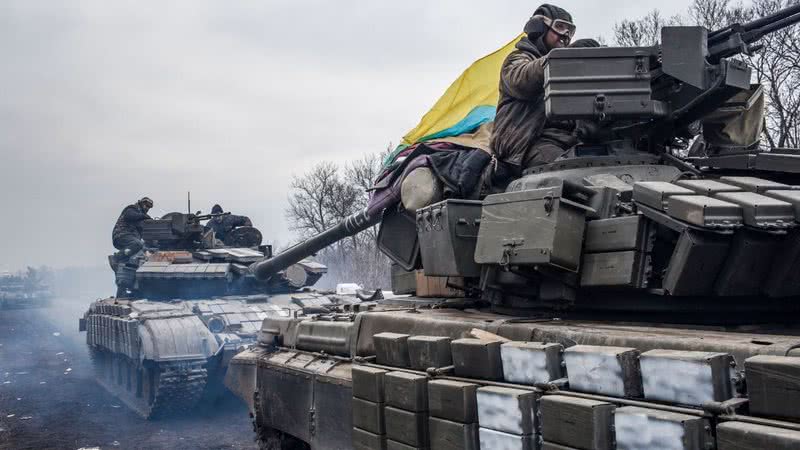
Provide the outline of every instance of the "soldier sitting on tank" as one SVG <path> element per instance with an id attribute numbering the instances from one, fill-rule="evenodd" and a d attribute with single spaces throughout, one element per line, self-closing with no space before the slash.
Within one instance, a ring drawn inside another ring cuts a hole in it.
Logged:
<path id="1" fill-rule="evenodd" d="M 493 184 L 503 186 L 512 179 L 518 178 L 525 168 L 550 163 L 567 154 L 579 142 L 575 132 L 576 122 L 558 122 L 547 120 L 545 113 L 544 88 L 544 69 L 548 54 L 552 49 L 566 47 L 598 47 L 598 43 L 591 39 L 581 39 L 570 44 L 576 29 L 569 12 L 554 5 L 544 4 L 537 9 L 524 27 L 526 35 L 517 43 L 516 48 L 505 60 L 501 69 L 499 91 L 500 95 L 490 144 L 496 163 L 493 176 Z"/>
<path id="2" fill-rule="evenodd" d="M 250 217 L 238 215 L 229 214 L 227 215 L 220 215 L 209 220 L 205 227 L 205 231 L 213 230 L 216 238 L 224 243 L 230 232 L 239 227 L 253 227 Z M 216 204 L 212 207 L 211 214 L 223 214 L 223 209 L 219 204 Z"/>
<path id="3" fill-rule="evenodd" d="M 153 207 L 153 202 L 149 197 L 144 197 L 135 204 L 126 206 L 121 213 L 113 229 L 112 236 L 112 240 L 113 246 L 121 252 L 123 256 L 131 257 L 143 249 L 144 245 L 141 235 L 141 225 L 142 221 L 152 218 L 148 215 L 148 211 Z"/>

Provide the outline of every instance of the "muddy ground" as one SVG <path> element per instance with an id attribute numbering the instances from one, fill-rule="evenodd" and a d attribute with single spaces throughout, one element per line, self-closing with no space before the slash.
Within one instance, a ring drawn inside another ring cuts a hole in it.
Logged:
<path id="1" fill-rule="evenodd" d="M 87 448 L 122 449 L 126 448 L 215 449 L 229 448 L 242 449 L 256 448 L 246 406 L 234 398 L 199 408 L 194 416 L 149 422 L 132 413 L 94 382 L 82 334 L 77 331 L 79 317 L 89 304 L 84 300 L 55 300 L 49 308 L 26 310 L 0 310 L 0 449 L 39 449 L 43 448 L 72 449 Z"/>

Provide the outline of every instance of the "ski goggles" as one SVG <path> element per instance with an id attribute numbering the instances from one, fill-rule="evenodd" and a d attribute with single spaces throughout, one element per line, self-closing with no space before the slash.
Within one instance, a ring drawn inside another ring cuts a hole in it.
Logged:
<path id="1" fill-rule="evenodd" d="M 534 17 L 541 19 L 546 26 L 560 36 L 565 37 L 570 39 L 575 36 L 576 27 L 574 24 L 568 21 L 560 19 L 556 19 L 554 20 L 548 17 L 541 15 L 539 15 Z"/>

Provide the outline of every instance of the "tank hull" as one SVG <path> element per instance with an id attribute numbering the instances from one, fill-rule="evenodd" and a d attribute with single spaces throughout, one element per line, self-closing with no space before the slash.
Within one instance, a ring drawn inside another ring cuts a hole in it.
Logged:
<path id="1" fill-rule="evenodd" d="M 796 410 L 798 418 L 769 418 L 732 407 L 734 397 L 747 400 L 747 392 L 741 392 L 726 401 L 689 405 L 676 401 L 656 400 L 648 393 L 631 396 L 611 395 L 578 388 L 577 380 L 570 378 L 549 384 L 530 385 L 501 379 L 490 380 L 476 376 L 459 374 L 449 367 L 428 370 L 385 363 L 378 365 L 381 350 L 376 348 L 374 335 L 381 333 L 394 333 L 407 336 L 438 336 L 455 340 L 484 332 L 483 338 L 524 342 L 543 342 L 559 344 L 565 349 L 583 347 L 606 349 L 629 348 L 640 354 L 652 351 L 675 351 L 691 355 L 702 354 L 729 355 L 735 364 L 731 373 L 744 372 L 746 360 L 759 355 L 793 360 L 800 355 L 800 327 L 779 325 L 719 326 L 664 325 L 641 322 L 562 320 L 555 317 L 531 319 L 517 318 L 479 310 L 420 309 L 375 311 L 358 314 L 348 331 L 346 351 L 337 355 L 315 350 L 302 342 L 309 342 L 302 327 L 285 326 L 280 333 L 282 346 L 271 346 L 276 328 L 269 320 L 265 321 L 261 346 L 233 358 L 225 382 L 251 406 L 255 421 L 255 429 L 264 448 L 365 448 L 348 433 L 359 428 L 354 425 L 353 367 L 370 367 L 423 375 L 429 379 L 455 380 L 485 386 L 501 386 L 537 392 L 536 396 L 561 395 L 606 402 L 621 407 L 642 407 L 648 410 L 686 413 L 691 417 L 713 418 L 720 423 L 736 424 L 749 421 L 775 427 L 777 435 L 787 430 L 800 430 L 800 410 Z M 681 377 L 690 377 L 678 366 L 665 366 Z M 330 331 L 317 330 L 319 341 L 331 336 Z M 387 417 L 384 424 L 387 429 L 393 426 Z M 329 426 L 335 421 L 339 428 Z"/>

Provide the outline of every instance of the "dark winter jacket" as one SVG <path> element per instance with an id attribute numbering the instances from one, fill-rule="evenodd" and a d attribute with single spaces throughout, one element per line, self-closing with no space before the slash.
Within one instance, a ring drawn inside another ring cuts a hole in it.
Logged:
<path id="1" fill-rule="evenodd" d="M 138 204 L 133 204 L 125 207 L 121 213 L 112 231 L 112 240 L 124 235 L 134 235 L 140 238 L 141 232 L 141 223 L 143 220 L 150 219 L 150 216 L 142 210 Z"/>
<path id="2" fill-rule="evenodd" d="M 215 238 L 224 241 L 229 233 L 237 227 L 248 226 L 252 226 L 252 223 L 249 217 L 230 214 L 228 215 L 215 217 L 208 221 L 205 227 L 206 230 L 213 230 L 215 233 Z"/>
<path id="3" fill-rule="evenodd" d="M 516 45 L 517 49 L 508 56 L 502 65 L 499 89 L 500 94 L 491 142 L 492 151 L 498 160 L 514 167 L 511 171 L 519 173 L 522 163 L 526 153 L 535 151 L 534 146 L 543 139 L 556 144 L 566 150 L 577 143 L 573 133 L 574 123 L 564 122 L 550 122 L 546 119 L 544 96 L 544 69 L 547 51 L 540 38 L 534 43 L 526 36 Z M 537 163 L 544 164 L 552 161 L 536 160 Z"/>

